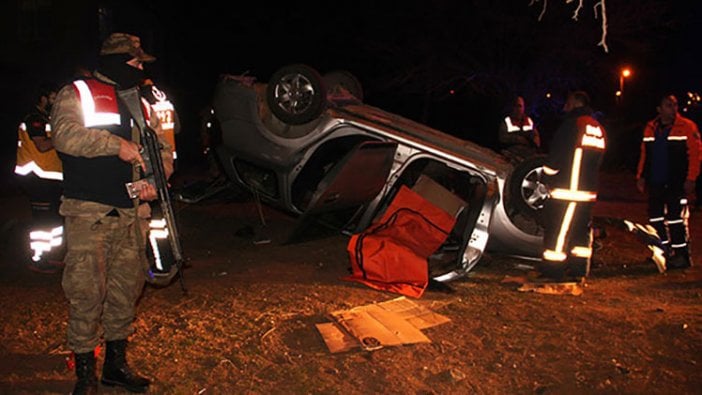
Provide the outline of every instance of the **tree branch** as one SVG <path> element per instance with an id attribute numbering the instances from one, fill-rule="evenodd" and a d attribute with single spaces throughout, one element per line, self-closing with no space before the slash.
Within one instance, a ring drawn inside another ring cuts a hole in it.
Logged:
<path id="1" fill-rule="evenodd" d="M 602 21 L 601 28 L 602 32 L 601 39 L 597 46 L 602 46 L 606 53 L 609 53 L 606 41 L 607 35 L 607 17 L 605 0 L 599 0 L 593 7 L 596 20 L 598 17 L 598 6 L 602 15 Z M 573 20 L 578 21 L 580 13 L 583 8 L 584 0 L 578 0 L 578 5 L 574 11 L 572 18 Z M 547 9 L 547 4 L 548 0 L 543 0 L 543 7 L 538 19 L 539 23 L 541 21 Z M 531 0 L 528 6 L 532 6 L 542 0 Z M 566 5 L 572 3 L 576 0 L 564 0 Z"/>
<path id="2" fill-rule="evenodd" d="M 601 40 L 598 44 L 598 46 L 602 46 L 605 52 L 608 53 L 608 47 L 606 42 L 607 34 L 607 18 L 605 0 L 601 0 L 594 6 L 595 12 L 595 16 L 597 19 L 597 6 L 599 5 L 601 10 L 602 18 L 602 33 Z"/>
<path id="3" fill-rule="evenodd" d="M 583 1 L 585 0 L 579 0 L 579 2 L 578 6 L 575 10 L 572 17 L 573 20 L 577 21 L 579 16 L 580 11 L 583 7 Z M 571 3 L 575 0 L 567 0 L 566 3 Z"/>
<path id="4" fill-rule="evenodd" d="M 543 6 L 542 12 L 540 14 L 538 19 L 540 22 L 545 14 L 547 7 L 548 0 L 542 0 L 544 1 Z"/>

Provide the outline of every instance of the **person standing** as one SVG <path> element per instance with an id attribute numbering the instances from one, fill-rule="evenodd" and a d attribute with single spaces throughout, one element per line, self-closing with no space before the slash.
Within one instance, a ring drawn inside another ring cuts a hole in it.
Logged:
<path id="1" fill-rule="evenodd" d="M 63 246 L 63 221 L 58 211 L 61 195 L 62 167 L 51 138 L 51 129 L 49 121 L 49 114 L 56 97 L 57 88 L 51 84 L 43 83 L 40 87 L 37 101 L 34 107 L 24 118 L 18 129 L 18 139 L 15 172 L 20 187 L 29 198 L 32 212 L 31 224 L 28 236 L 30 250 L 32 254 L 31 261 L 27 263 L 29 269 L 43 273 L 58 273 L 63 265 L 60 254 Z"/>
<path id="2" fill-rule="evenodd" d="M 519 96 L 513 100 L 511 112 L 502 121 L 498 129 L 498 138 L 501 148 L 508 151 L 522 151 L 526 150 L 536 152 L 541 146 L 540 136 L 536 127 L 533 121 L 525 112 L 525 102 L 523 98 Z M 519 152 L 514 153 L 519 155 Z"/>
<path id="3" fill-rule="evenodd" d="M 678 113 L 678 101 L 674 95 L 665 95 L 657 107 L 658 117 L 648 122 L 644 130 L 637 172 L 637 189 L 642 193 L 648 192 L 648 209 L 649 223 L 656 231 L 662 242 L 666 247 L 666 269 L 683 269 L 691 266 L 686 224 L 682 214 L 687 203 L 687 197 L 693 194 L 695 181 L 700 171 L 699 150 L 700 135 L 696 124 Z"/>
<path id="4" fill-rule="evenodd" d="M 559 280 L 565 278 L 580 278 L 588 276 L 592 254 L 592 234 L 591 213 L 592 207 L 597 198 L 597 189 L 599 168 L 606 145 L 606 136 L 604 128 L 592 115 L 589 97 L 585 92 L 577 91 L 569 95 L 564 106 L 566 114 L 564 121 L 555 133 L 548 157 L 543 168 L 545 184 L 549 187 L 550 198 L 545 203 L 543 213 L 544 217 L 544 233 L 542 261 L 536 267 L 543 276 Z"/>
<path id="5" fill-rule="evenodd" d="M 54 143 L 62 161 L 64 173 L 64 192 L 60 212 L 65 218 L 67 249 L 62 285 L 70 306 L 67 335 L 68 346 L 75 354 L 77 380 L 73 394 L 95 393 L 97 389 L 94 349 L 99 343 L 102 334 L 107 345 L 101 380 L 104 385 L 122 387 L 133 392 L 146 392 L 151 381 L 131 371 L 126 360 L 126 350 L 136 312 L 136 303 L 145 283 L 146 264 L 139 208 L 149 205 L 139 203 L 155 200 L 158 194 L 152 184 L 139 183 L 138 199 L 131 199 L 124 184 L 139 179 L 139 167 L 145 168 L 138 141 L 139 133 L 129 112 L 118 96 L 116 91 L 136 87 L 143 79 L 143 62 L 153 62 L 156 58 L 144 52 L 138 37 L 123 33 L 113 33 L 102 44 L 98 67 L 92 78 L 78 79 L 60 90 L 52 112 Z M 146 118 L 161 140 L 161 154 L 167 175 L 172 173 L 171 147 L 162 138 L 158 116 L 144 106 Z"/>
<path id="6" fill-rule="evenodd" d="M 180 133 L 180 121 L 174 106 L 165 93 L 165 92 L 156 87 L 151 79 L 146 79 L 141 85 L 140 90 L 145 98 L 159 118 L 164 137 L 172 149 L 172 155 L 175 163 L 177 159 L 176 144 L 176 135 Z"/>

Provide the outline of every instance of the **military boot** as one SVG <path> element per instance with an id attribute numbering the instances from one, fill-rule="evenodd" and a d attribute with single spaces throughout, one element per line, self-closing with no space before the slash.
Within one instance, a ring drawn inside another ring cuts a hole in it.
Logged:
<path id="1" fill-rule="evenodd" d="M 122 340 L 107 341 L 105 357 L 102 374 L 101 383 L 107 386 L 117 386 L 122 387 L 132 392 L 141 393 L 146 392 L 150 383 L 148 379 L 140 376 L 131 371 L 127 364 L 126 355 L 127 339 Z"/>
<path id="2" fill-rule="evenodd" d="M 86 353 L 75 354 L 75 367 L 76 375 L 78 379 L 72 392 L 73 395 L 92 395 L 97 394 L 98 387 L 97 383 L 97 379 L 95 371 L 95 359 L 94 352 L 91 351 Z"/>

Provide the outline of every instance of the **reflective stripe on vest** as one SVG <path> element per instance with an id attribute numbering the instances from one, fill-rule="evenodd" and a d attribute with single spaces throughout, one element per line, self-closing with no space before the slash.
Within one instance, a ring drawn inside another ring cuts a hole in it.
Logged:
<path id="1" fill-rule="evenodd" d="M 589 147 L 604 150 L 605 146 L 604 136 L 599 126 L 594 126 L 588 124 L 581 140 L 581 147 Z"/>
<path id="2" fill-rule="evenodd" d="M 685 141 L 687 140 L 687 136 L 668 136 L 667 140 L 670 141 Z M 653 137 L 647 136 L 649 137 L 643 137 L 643 142 L 651 142 L 655 141 L 655 137 Z"/>
<path id="3" fill-rule="evenodd" d="M 16 164 L 14 173 L 21 176 L 26 176 L 33 173 L 40 178 L 45 179 L 63 181 L 62 166 L 57 154 L 54 149 L 44 152 L 39 151 L 27 132 L 27 128 L 25 123 L 20 123 L 18 133 L 18 143 Z M 51 132 L 51 126 L 47 123 L 45 127 L 47 134 Z"/>
<path id="4" fill-rule="evenodd" d="M 97 108 L 95 99 L 91 90 L 86 82 L 82 80 L 73 81 L 73 84 L 79 92 L 80 100 L 83 113 L 85 127 L 90 127 L 100 125 L 120 125 L 121 122 L 116 97 L 109 97 L 113 104 L 103 106 L 112 108 Z M 105 103 L 105 100 L 101 100 L 100 103 Z"/>
<path id="5" fill-rule="evenodd" d="M 526 117 L 526 124 L 525 124 L 520 127 L 513 124 L 510 117 L 506 116 L 504 121 L 505 121 L 507 127 L 507 131 L 510 133 L 515 132 L 526 131 L 530 131 L 533 129 L 533 125 L 532 120 L 528 117 Z"/>

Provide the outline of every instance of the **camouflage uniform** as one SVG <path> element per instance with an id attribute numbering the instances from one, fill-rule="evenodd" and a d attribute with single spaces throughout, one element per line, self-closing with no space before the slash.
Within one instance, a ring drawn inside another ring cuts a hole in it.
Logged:
<path id="1" fill-rule="evenodd" d="M 134 208 L 121 208 L 97 202 L 64 197 L 59 211 L 65 218 L 67 249 L 62 285 L 69 303 L 68 344 L 70 349 L 77 353 L 85 353 L 94 349 L 103 334 L 106 341 L 125 339 L 133 332 L 132 323 L 135 317 L 136 303 L 145 282 L 145 239 L 139 230 L 149 206 L 143 203 L 138 211 L 143 215 L 137 215 L 136 201 Z M 94 158 L 119 155 L 121 138 L 105 130 L 84 127 L 81 101 L 70 84 L 59 92 L 52 113 L 52 128 L 57 151 L 81 158 Z M 172 168 L 171 147 L 161 138 L 163 161 L 169 175 Z M 161 137 L 162 133 L 157 116 L 151 112 L 150 125 Z M 96 72 L 94 77 L 109 84 L 114 83 L 103 75 Z M 138 180 L 138 172 L 135 167 L 132 173 L 132 181 Z M 138 136 L 138 131 L 133 127 L 132 136 Z M 100 333 L 100 322 L 104 332 Z"/>

